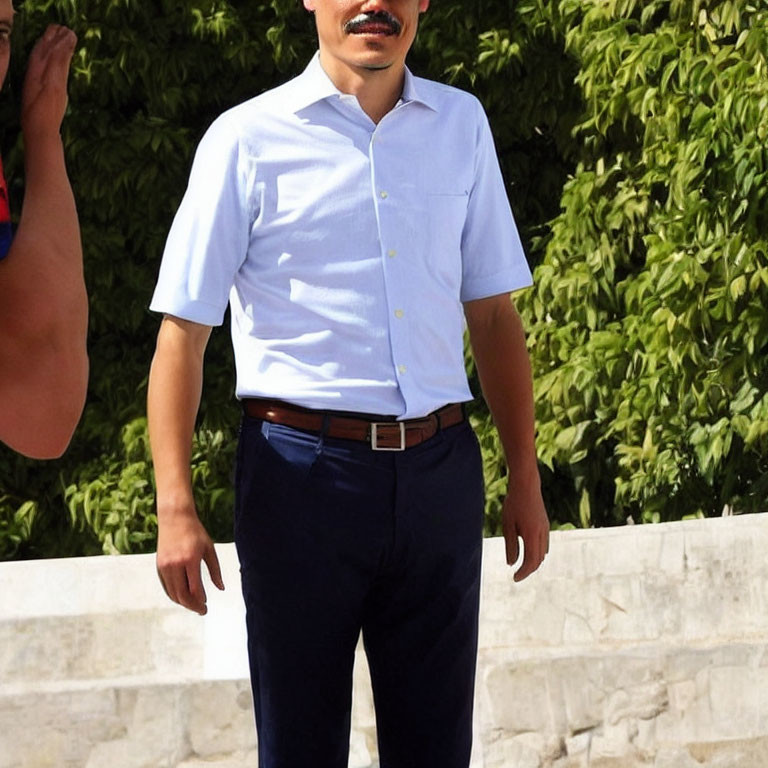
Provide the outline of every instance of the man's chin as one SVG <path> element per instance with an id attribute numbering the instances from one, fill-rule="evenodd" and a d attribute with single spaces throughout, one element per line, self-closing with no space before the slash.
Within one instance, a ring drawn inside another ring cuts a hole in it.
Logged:
<path id="1" fill-rule="evenodd" d="M 369 50 L 355 57 L 355 65 L 361 69 L 368 71 L 382 71 L 391 68 L 394 64 L 396 59 L 388 55 L 382 55 L 383 52 L 375 50 Z"/>

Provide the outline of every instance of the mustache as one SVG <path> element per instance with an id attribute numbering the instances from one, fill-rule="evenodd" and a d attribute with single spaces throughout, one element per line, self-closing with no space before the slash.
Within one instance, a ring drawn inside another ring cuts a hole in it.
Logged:
<path id="1" fill-rule="evenodd" d="M 385 24 L 390 27 L 392 34 L 399 34 L 401 27 L 401 23 L 393 15 L 386 11 L 382 10 L 380 11 L 369 12 L 359 14 L 344 25 L 344 31 L 347 33 L 355 33 L 365 25 L 373 22 Z"/>

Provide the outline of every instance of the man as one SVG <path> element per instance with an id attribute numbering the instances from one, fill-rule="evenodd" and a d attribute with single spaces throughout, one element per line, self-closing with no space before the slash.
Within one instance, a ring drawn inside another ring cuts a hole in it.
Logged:
<path id="1" fill-rule="evenodd" d="M 34 458 L 54 458 L 64 453 L 79 419 L 85 400 L 88 372 L 86 341 L 88 307 L 83 272 L 79 227 L 73 194 L 67 177 L 62 142 L 59 132 L 67 103 L 67 76 L 77 37 L 68 28 L 51 24 L 35 46 L 30 57 L 22 94 L 21 123 L 25 149 L 25 191 L 20 223 L 11 241 L 7 202 L 7 191 L 0 164 L 0 351 L 0 439 L 16 451 Z M 8 68 L 14 11 L 10 0 L 0 0 L 0 83 L 4 80 Z"/>
<path id="2" fill-rule="evenodd" d="M 240 396 L 244 407 L 236 474 L 235 538 L 241 566 L 261 768 L 343 768 L 348 760 L 352 665 L 361 629 L 372 675 L 381 768 L 466 768 L 470 753 L 483 509 L 482 474 L 478 446 L 460 405 L 470 398 L 462 359 L 463 305 L 481 381 L 505 447 L 511 483 L 504 514 L 508 563 L 517 561 L 519 536 L 526 552 L 516 580 L 536 570 L 548 548 L 548 524 L 540 492 L 535 452 L 530 370 L 521 325 L 508 294 L 531 281 L 504 191 L 488 125 L 477 100 L 467 94 L 411 76 L 403 64 L 429 0 L 303 0 L 316 19 L 320 53 L 297 79 L 229 111 L 213 124 L 199 146 L 186 193 L 169 236 L 152 308 L 165 313 L 150 374 L 149 422 L 156 477 L 159 530 L 157 566 L 170 599 L 202 614 L 207 608 L 200 570 L 204 560 L 218 589 L 224 588 L 212 543 L 196 516 L 189 474 L 190 447 L 201 390 L 203 356 L 211 325 L 220 324 L 229 297 Z"/>

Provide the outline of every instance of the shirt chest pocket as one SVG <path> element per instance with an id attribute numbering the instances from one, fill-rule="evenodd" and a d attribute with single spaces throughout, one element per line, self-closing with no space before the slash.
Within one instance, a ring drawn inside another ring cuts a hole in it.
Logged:
<path id="1" fill-rule="evenodd" d="M 467 191 L 430 191 L 425 194 L 425 200 L 428 223 L 427 230 L 429 262 L 434 272 L 453 282 L 461 278 L 461 241 L 467 214 L 469 196 Z"/>

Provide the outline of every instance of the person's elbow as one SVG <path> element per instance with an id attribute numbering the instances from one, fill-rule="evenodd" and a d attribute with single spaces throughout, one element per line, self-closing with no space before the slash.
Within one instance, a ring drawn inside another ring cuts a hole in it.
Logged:
<path id="1" fill-rule="evenodd" d="M 47 420 L 48 428 L 48 438 L 40 446 L 42 454 L 33 458 L 50 459 L 60 458 L 67 449 L 81 418 L 85 404 L 87 392 L 89 363 L 87 353 L 84 349 L 77 359 L 70 361 L 73 369 L 69 375 L 68 381 L 55 391 L 53 398 L 54 406 L 51 410 Z"/>
<path id="2" fill-rule="evenodd" d="M 43 460 L 53 460 L 61 458 L 68 448 L 79 420 L 60 419 L 57 423 L 50 423 L 39 433 L 34 436 L 21 438 L 20 440 L 9 440 L 5 443 L 16 452 L 30 459 Z"/>
<path id="3" fill-rule="evenodd" d="M 6 401 L 7 410 L 1 421 L 0 439 L 16 452 L 29 458 L 44 460 L 60 458 L 68 448 L 83 412 L 87 393 L 89 362 L 84 344 L 82 349 L 74 352 L 65 360 L 49 361 L 44 370 L 38 370 L 34 381 Z"/>

